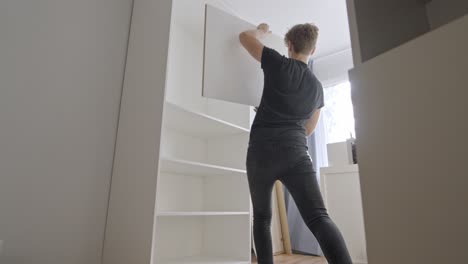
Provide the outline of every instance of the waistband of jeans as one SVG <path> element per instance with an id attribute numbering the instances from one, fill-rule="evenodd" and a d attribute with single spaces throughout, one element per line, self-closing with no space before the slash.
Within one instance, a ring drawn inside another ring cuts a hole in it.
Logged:
<path id="1" fill-rule="evenodd" d="M 304 139 L 305 140 L 254 140 L 250 140 L 248 146 L 250 148 L 283 148 L 292 147 L 303 148 L 308 149 L 307 140 L 308 139 Z"/>

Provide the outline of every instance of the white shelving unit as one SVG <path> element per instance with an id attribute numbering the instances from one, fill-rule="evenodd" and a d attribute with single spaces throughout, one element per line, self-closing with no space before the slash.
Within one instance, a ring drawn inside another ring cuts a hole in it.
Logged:
<path id="1" fill-rule="evenodd" d="M 251 216 L 249 192 L 244 162 L 249 130 L 242 127 L 197 111 L 193 111 L 171 102 L 165 102 L 160 168 L 158 177 L 156 207 L 157 224 L 155 235 L 156 263 L 250 263 L 250 226 Z"/>
<path id="2" fill-rule="evenodd" d="M 134 3 L 123 93 L 119 121 L 102 263 L 111 264 L 141 263 L 150 264 L 175 263 L 250 263 L 251 239 L 251 207 L 245 163 L 249 133 L 251 107 L 202 97 L 203 34 L 205 1 L 181 0 L 141 0 Z"/>
<path id="3" fill-rule="evenodd" d="M 250 107 L 202 97 L 203 22 L 204 8 L 202 1 L 194 9 L 193 2 L 181 0 L 173 2 L 173 8 L 166 92 L 163 115 L 163 122 L 156 197 L 156 225 L 154 235 L 154 264 L 177 263 L 195 263 L 245 264 L 250 263 L 251 235 L 251 216 L 250 199 L 245 164 L 246 153 L 249 135 Z M 199 14 L 199 23 L 185 23 L 187 5 L 192 5 L 191 14 Z"/>

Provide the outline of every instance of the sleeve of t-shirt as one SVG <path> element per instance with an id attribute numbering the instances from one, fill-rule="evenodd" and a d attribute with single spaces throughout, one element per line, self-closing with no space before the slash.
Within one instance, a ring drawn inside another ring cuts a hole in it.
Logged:
<path id="1" fill-rule="evenodd" d="M 321 86 L 320 82 L 317 88 L 317 109 L 319 109 L 323 108 L 325 104 L 324 103 L 324 93 L 322 85 Z"/>
<path id="2" fill-rule="evenodd" d="M 271 71 L 279 68 L 284 60 L 285 57 L 283 56 L 275 50 L 265 46 L 264 47 L 262 51 L 261 64 L 261 68 L 265 71 Z"/>

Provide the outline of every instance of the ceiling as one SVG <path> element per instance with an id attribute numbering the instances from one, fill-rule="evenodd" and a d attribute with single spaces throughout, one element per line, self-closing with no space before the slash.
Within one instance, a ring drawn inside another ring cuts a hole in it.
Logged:
<path id="1" fill-rule="evenodd" d="M 346 6 L 346 0 L 238 0 L 176 0 L 175 5 L 181 7 L 179 10 L 185 10 L 179 14 L 186 21 L 182 22 L 187 25 L 195 25 L 203 22 L 203 12 L 200 13 L 195 10 L 203 10 L 204 3 L 212 4 L 232 13 L 254 24 L 258 24 L 264 22 L 269 24 L 272 31 L 279 35 L 284 35 L 291 26 L 300 23 L 311 22 L 316 24 L 320 29 L 319 37 L 315 57 L 322 57 L 351 47 Z"/>

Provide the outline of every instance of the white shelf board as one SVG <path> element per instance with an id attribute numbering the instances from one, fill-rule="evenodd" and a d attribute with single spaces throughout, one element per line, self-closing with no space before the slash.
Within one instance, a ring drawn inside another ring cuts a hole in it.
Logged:
<path id="1" fill-rule="evenodd" d="M 157 215 L 162 217 L 167 216 L 231 216 L 248 215 L 251 213 L 247 211 L 246 212 L 240 211 L 242 212 L 231 212 L 213 211 L 209 212 L 211 211 L 187 212 L 178 211 L 176 212 L 158 212 Z"/>
<path id="2" fill-rule="evenodd" d="M 250 262 L 248 261 L 236 260 L 228 258 L 212 257 L 185 257 L 185 258 L 163 261 L 160 263 L 165 264 L 250 264 Z"/>
<path id="3" fill-rule="evenodd" d="M 246 175 L 246 171 L 244 170 L 214 165 L 207 164 L 196 162 L 177 159 L 166 158 L 162 158 L 160 171 L 178 174 L 188 175 L 211 176 L 239 176 Z"/>
<path id="4" fill-rule="evenodd" d="M 196 112 L 167 101 L 165 103 L 164 116 L 164 125 L 172 129 L 182 132 L 201 137 L 207 137 L 227 135 L 244 134 L 248 135 L 249 130 L 245 128 L 208 115 Z"/>

